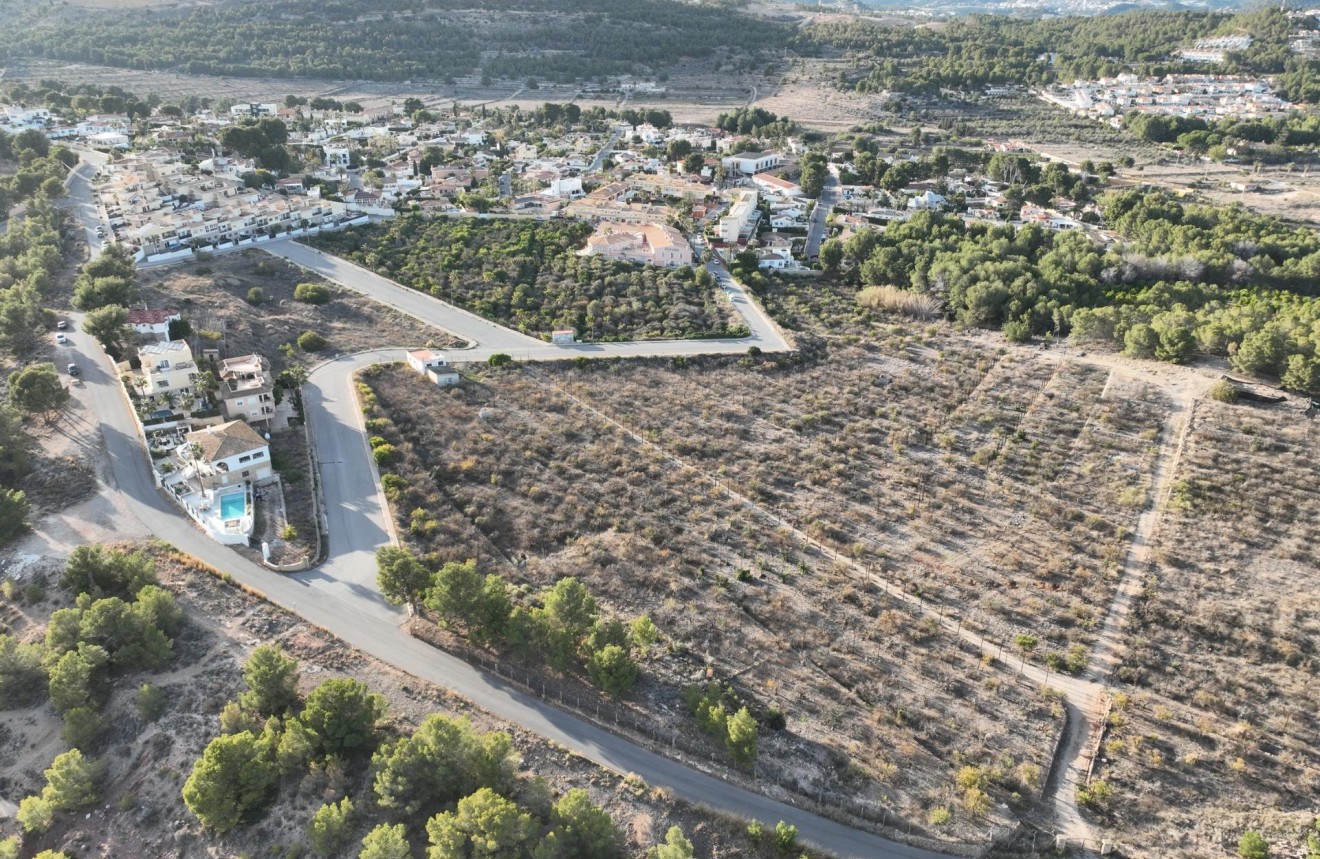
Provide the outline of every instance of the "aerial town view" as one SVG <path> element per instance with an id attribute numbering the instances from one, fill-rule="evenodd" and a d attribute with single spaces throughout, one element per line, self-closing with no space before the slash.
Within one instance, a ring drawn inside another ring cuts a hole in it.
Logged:
<path id="1" fill-rule="evenodd" d="M 1285 5 L 1024 0 L 71 0 L 0 3 L 0 859 L 720 859 L 1044 859 L 1048 857 L 1320 859 L 1320 10 Z"/>

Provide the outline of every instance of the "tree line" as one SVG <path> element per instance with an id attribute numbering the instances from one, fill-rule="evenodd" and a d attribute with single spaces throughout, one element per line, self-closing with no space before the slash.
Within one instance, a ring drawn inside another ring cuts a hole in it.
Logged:
<path id="1" fill-rule="evenodd" d="M 1314 395 L 1320 391 L 1320 235 L 1240 208 L 1183 204 L 1160 192 L 1133 190 L 1109 194 L 1101 199 L 1107 225 L 1125 238 L 1120 244 L 1106 251 L 1081 232 L 1053 232 L 1037 226 L 966 224 L 957 217 L 921 212 L 880 232 L 862 232 L 822 250 L 822 262 L 859 286 L 891 286 L 935 297 L 957 322 L 971 326 L 1000 327 L 1011 340 L 1045 335 L 1114 342 L 1131 355 L 1181 362 L 1201 353 L 1227 356 L 1239 371 L 1280 377 L 1286 387 Z"/>
<path id="2" fill-rule="evenodd" d="M 467 718 L 431 714 L 409 733 L 391 724 L 386 699 L 355 678 L 326 679 L 304 696 L 299 693 L 300 666 L 277 645 L 260 645 L 242 667 L 245 690 L 220 712 L 220 733 L 204 749 L 182 789 L 184 805 L 208 828 L 221 833 L 260 820 L 281 790 L 295 785 L 310 771 L 332 767 L 348 775 L 364 774 L 370 788 L 355 799 L 347 789 L 315 810 L 305 826 L 309 846 L 317 856 L 343 855 L 363 831 L 356 855 L 362 859 L 405 859 L 412 856 L 412 843 L 423 832 L 430 858 L 461 859 L 471 856 L 498 856 L 522 859 L 615 859 L 623 855 L 624 838 L 611 816 L 579 788 L 556 795 L 543 779 L 519 775 L 521 759 L 508 732 L 477 730 Z M 691 844 L 676 827 L 647 855 L 660 859 L 691 859 Z"/>
<path id="3" fill-rule="evenodd" d="M 802 41 L 843 52 L 852 62 L 854 70 L 841 73 L 839 85 L 860 91 L 935 94 L 942 89 L 975 90 L 990 85 L 1041 85 L 1077 79 L 1095 79 L 1131 71 L 1154 75 L 1205 70 L 1176 58 L 1177 50 L 1207 36 L 1243 32 L 1254 35 L 1251 49 L 1229 56 L 1225 71 L 1260 74 L 1286 73 L 1279 86 L 1300 101 L 1312 101 L 1317 62 L 1292 55 L 1287 48 L 1291 24 L 1283 10 L 1270 8 L 1234 15 L 1221 12 L 1187 11 L 1132 11 L 1114 15 L 1030 19 L 993 15 L 972 15 L 953 19 L 939 30 L 880 24 L 859 20 L 814 22 L 803 29 Z"/>

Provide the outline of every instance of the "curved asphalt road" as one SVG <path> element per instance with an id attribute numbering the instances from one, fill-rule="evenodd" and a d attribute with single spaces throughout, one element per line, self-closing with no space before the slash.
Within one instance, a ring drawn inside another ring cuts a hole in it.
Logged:
<path id="1" fill-rule="evenodd" d="M 276 575 L 203 536 L 156 488 L 127 395 L 110 363 L 91 338 L 80 331 L 81 314 L 73 314 L 70 353 L 84 370 L 76 392 L 100 419 L 115 488 L 124 495 L 131 510 L 153 533 L 358 649 L 422 679 L 450 689 L 498 717 L 533 732 L 616 772 L 637 774 L 650 785 L 666 787 L 685 800 L 744 817 L 768 821 L 784 820 L 796 826 L 805 841 L 840 856 L 861 859 L 936 859 L 941 855 L 890 841 L 795 808 L 704 774 L 681 762 L 662 757 L 524 693 L 403 632 L 401 611 L 382 600 L 374 584 L 374 549 L 390 541 L 391 528 L 372 466 L 353 388 L 352 373 L 363 366 L 402 357 L 402 350 L 384 350 L 330 360 L 314 370 L 304 393 L 323 481 L 329 531 L 329 561 L 316 570 L 295 576 Z M 752 338 L 721 341 L 671 341 L 555 347 L 527 338 L 347 264 L 288 241 L 265 248 L 354 288 L 437 326 L 467 337 L 480 332 L 483 346 L 466 351 L 462 358 L 480 360 L 497 350 L 542 360 L 605 355 L 665 355 L 745 352 L 750 344 L 771 352 L 789 348 L 774 326 L 724 273 L 720 281 L 753 328 Z"/>

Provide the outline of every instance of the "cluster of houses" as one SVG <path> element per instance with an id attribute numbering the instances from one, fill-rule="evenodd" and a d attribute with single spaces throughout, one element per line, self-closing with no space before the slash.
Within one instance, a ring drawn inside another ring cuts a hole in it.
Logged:
<path id="1" fill-rule="evenodd" d="M 1169 75 L 1159 78 L 1124 74 L 1117 77 L 1055 85 L 1042 91 L 1042 99 L 1073 112 L 1120 126 L 1124 115 L 1129 111 L 1213 120 L 1223 118 L 1259 118 L 1279 115 L 1292 111 L 1293 105 L 1276 94 L 1268 80 L 1245 76 L 1221 75 Z"/>
<path id="2" fill-rule="evenodd" d="M 318 193 L 290 194 L 247 187 L 243 177 L 254 168 L 248 161 L 215 157 L 191 166 L 164 149 L 126 155 L 105 164 L 96 186 L 104 220 L 110 228 L 112 238 L 133 247 L 140 262 L 170 259 L 205 251 L 259 243 L 286 233 L 295 236 L 366 222 L 368 215 L 345 202 L 321 198 Z"/>
<path id="3" fill-rule="evenodd" d="M 1250 48 L 1254 38 L 1250 34 L 1225 35 L 1198 39 L 1192 47 L 1181 50 L 1178 55 L 1183 61 L 1210 64 L 1224 62 L 1228 54 L 1241 52 Z"/>
<path id="4" fill-rule="evenodd" d="M 267 434 L 277 417 L 275 381 L 269 360 L 256 354 L 220 359 L 217 350 L 204 350 L 199 361 L 186 339 L 169 339 L 170 325 L 182 317 L 173 309 L 136 309 L 129 312 L 129 324 L 140 337 L 136 361 L 122 362 L 118 368 L 135 404 L 158 484 L 211 538 L 228 545 L 247 545 L 255 528 L 255 496 L 265 491 L 278 491 L 278 478 L 272 467 Z"/>
<path id="5" fill-rule="evenodd" d="M 919 211 L 958 213 L 965 223 L 1022 225 L 1032 224 L 1054 231 L 1078 230 L 1085 223 L 1080 219 L 1087 210 L 1095 214 L 1095 221 L 1099 221 L 1099 210 L 1091 203 L 1079 210 L 1073 201 L 1062 198 L 1053 199 L 1048 206 L 1011 204 L 1004 194 L 1004 185 L 956 168 L 947 177 L 915 183 L 894 193 L 869 185 L 843 185 L 833 221 L 846 235 L 867 229 L 882 229 L 889 223 L 906 221 Z"/>

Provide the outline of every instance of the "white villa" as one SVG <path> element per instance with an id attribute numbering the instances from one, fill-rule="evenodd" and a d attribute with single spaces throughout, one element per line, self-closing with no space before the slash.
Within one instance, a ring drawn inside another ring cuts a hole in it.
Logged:
<path id="1" fill-rule="evenodd" d="M 175 449 L 173 458 L 157 465 L 157 479 L 183 509 L 215 540 L 226 545 L 246 544 L 254 531 L 254 487 L 279 479 L 272 472 L 268 441 L 243 421 L 230 422 L 190 432 L 184 436 L 184 443 Z"/>

